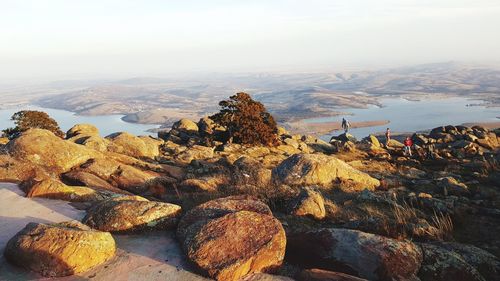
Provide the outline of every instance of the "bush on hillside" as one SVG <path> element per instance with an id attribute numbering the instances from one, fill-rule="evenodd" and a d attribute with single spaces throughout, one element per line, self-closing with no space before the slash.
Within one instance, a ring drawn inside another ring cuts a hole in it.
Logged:
<path id="1" fill-rule="evenodd" d="M 29 129 L 34 128 L 38 128 L 48 130 L 52 132 L 56 135 L 60 137 L 64 137 L 64 134 L 59 127 L 58 123 L 45 112 L 28 110 L 24 110 L 16 113 L 10 118 L 16 126 L 13 128 L 8 128 L 2 131 L 4 137 L 11 139 L 15 138 L 21 133 Z"/>
<path id="2" fill-rule="evenodd" d="M 226 100 L 218 102 L 222 109 L 217 113 L 209 117 L 216 123 L 226 128 L 227 136 L 226 141 L 242 144 L 261 144 L 271 146 L 277 144 L 277 125 L 273 117 L 266 109 L 262 103 L 255 101 L 246 93 L 240 92 Z"/>

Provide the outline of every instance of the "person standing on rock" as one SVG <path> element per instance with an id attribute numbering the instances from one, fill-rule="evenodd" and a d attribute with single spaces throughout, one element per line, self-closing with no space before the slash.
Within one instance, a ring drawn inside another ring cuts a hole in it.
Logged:
<path id="1" fill-rule="evenodd" d="M 344 129 L 345 133 L 348 133 L 349 127 L 350 129 L 350 125 L 349 121 L 344 118 L 343 117 L 341 127 Z"/>
<path id="2" fill-rule="evenodd" d="M 385 134 L 385 139 L 386 137 L 385 144 L 386 148 L 390 147 L 389 146 L 390 139 L 391 137 L 391 133 L 389 128 L 387 128 Z"/>
<path id="3" fill-rule="evenodd" d="M 405 138 L 404 145 L 404 150 L 403 152 L 405 156 L 408 155 L 411 157 L 412 156 L 411 149 L 412 145 L 413 147 L 413 142 L 409 136 Z"/>

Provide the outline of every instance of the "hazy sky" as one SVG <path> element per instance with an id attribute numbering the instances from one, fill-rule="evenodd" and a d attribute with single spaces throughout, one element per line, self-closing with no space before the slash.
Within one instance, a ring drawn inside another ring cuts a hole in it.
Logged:
<path id="1" fill-rule="evenodd" d="M 351 67 L 382 67 L 454 60 L 461 61 L 500 62 L 500 0 L 494 0 L 247 0 L 133 0 L 0 0 L 0 79 L 31 77 L 68 77 L 108 75 L 139 76 L 198 71 L 302 71 Z"/>

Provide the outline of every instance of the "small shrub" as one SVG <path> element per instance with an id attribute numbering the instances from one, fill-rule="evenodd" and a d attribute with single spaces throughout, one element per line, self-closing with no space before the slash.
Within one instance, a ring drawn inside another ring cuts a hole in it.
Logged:
<path id="1" fill-rule="evenodd" d="M 58 123 L 53 119 L 45 112 L 28 110 L 23 110 L 25 111 L 20 111 L 14 114 L 10 119 L 17 125 L 13 128 L 8 128 L 2 131 L 4 137 L 11 139 L 15 138 L 21 133 L 29 129 L 34 128 L 38 128 L 48 130 L 52 132 L 56 135 L 60 137 L 64 137 L 64 134 L 59 127 Z"/>
<path id="2" fill-rule="evenodd" d="M 219 104 L 222 108 L 220 112 L 210 117 L 216 123 L 226 128 L 227 132 L 226 142 L 231 142 L 242 144 L 259 144 L 271 146 L 277 144 L 277 125 L 272 115 L 268 113 L 263 104 L 254 100 L 247 94 L 242 92 L 232 96 L 227 100 L 221 101 Z"/>

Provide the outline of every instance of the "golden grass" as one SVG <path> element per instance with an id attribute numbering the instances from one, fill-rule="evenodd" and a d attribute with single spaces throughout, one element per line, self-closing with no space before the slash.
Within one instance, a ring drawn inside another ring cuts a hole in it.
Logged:
<path id="1" fill-rule="evenodd" d="M 434 226 L 437 231 L 434 233 L 428 233 L 440 240 L 445 240 L 450 238 L 452 234 L 453 230 L 453 223 L 451 218 L 448 214 L 444 214 L 440 212 L 438 213 L 437 214 L 434 210 L 434 213 L 431 220 L 431 225 Z"/>

